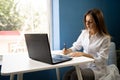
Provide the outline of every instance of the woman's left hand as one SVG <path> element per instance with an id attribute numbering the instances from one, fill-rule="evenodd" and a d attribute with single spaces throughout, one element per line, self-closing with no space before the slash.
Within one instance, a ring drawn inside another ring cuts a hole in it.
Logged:
<path id="1" fill-rule="evenodd" d="M 84 55 L 84 53 L 82 52 L 71 52 L 69 55 L 69 56 L 74 57 L 79 57 Z"/>

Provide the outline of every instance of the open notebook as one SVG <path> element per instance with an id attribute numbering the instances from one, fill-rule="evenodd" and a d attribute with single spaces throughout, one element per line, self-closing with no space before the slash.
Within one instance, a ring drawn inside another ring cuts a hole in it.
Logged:
<path id="1" fill-rule="evenodd" d="M 26 44 L 28 51 L 29 57 L 35 60 L 36 60 L 47 63 L 51 64 L 55 64 L 71 60 L 72 58 L 68 56 L 57 54 L 51 54 L 51 51 L 49 43 L 48 36 L 47 34 L 25 34 L 25 38 Z"/>

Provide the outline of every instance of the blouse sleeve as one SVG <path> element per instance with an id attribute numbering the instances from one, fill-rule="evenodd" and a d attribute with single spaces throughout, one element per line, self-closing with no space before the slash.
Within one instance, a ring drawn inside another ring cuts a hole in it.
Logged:
<path id="1" fill-rule="evenodd" d="M 95 63 L 99 65 L 100 64 L 104 62 L 108 59 L 109 50 L 110 44 L 110 38 L 109 37 L 105 37 L 103 40 L 103 41 L 100 47 L 99 52 L 98 51 L 95 57 L 94 55 Z"/>
<path id="2" fill-rule="evenodd" d="M 81 34 L 80 35 L 76 41 L 77 42 L 74 42 L 72 47 L 69 49 L 73 49 L 71 50 L 74 51 L 82 49 L 82 43 L 81 42 L 83 38 L 85 31 L 86 30 L 82 30 Z"/>

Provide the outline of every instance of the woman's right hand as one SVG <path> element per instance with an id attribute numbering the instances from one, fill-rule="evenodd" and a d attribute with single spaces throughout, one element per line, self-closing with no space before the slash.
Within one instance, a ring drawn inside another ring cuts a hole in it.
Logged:
<path id="1" fill-rule="evenodd" d="M 73 51 L 70 49 L 65 49 L 64 47 L 63 52 L 63 54 L 66 55 L 70 53 L 71 52 Z"/>

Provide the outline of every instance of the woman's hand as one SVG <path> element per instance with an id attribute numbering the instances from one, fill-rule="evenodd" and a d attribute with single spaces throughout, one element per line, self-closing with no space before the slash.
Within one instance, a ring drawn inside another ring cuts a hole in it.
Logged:
<path id="1" fill-rule="evenodd" d="M 73 52 L 69 54 L 69 56 L 74 57 L 79 57 L 84 55 L 84 53 L 82 52 Z"/>
<path id="2" fill-rule="evenodd" d="M 63 54 L 66 55 L 70 53 L 71 52 L 73 51 L 70 49 L 65 49 L 64 47 L 63 52 Z"/>

